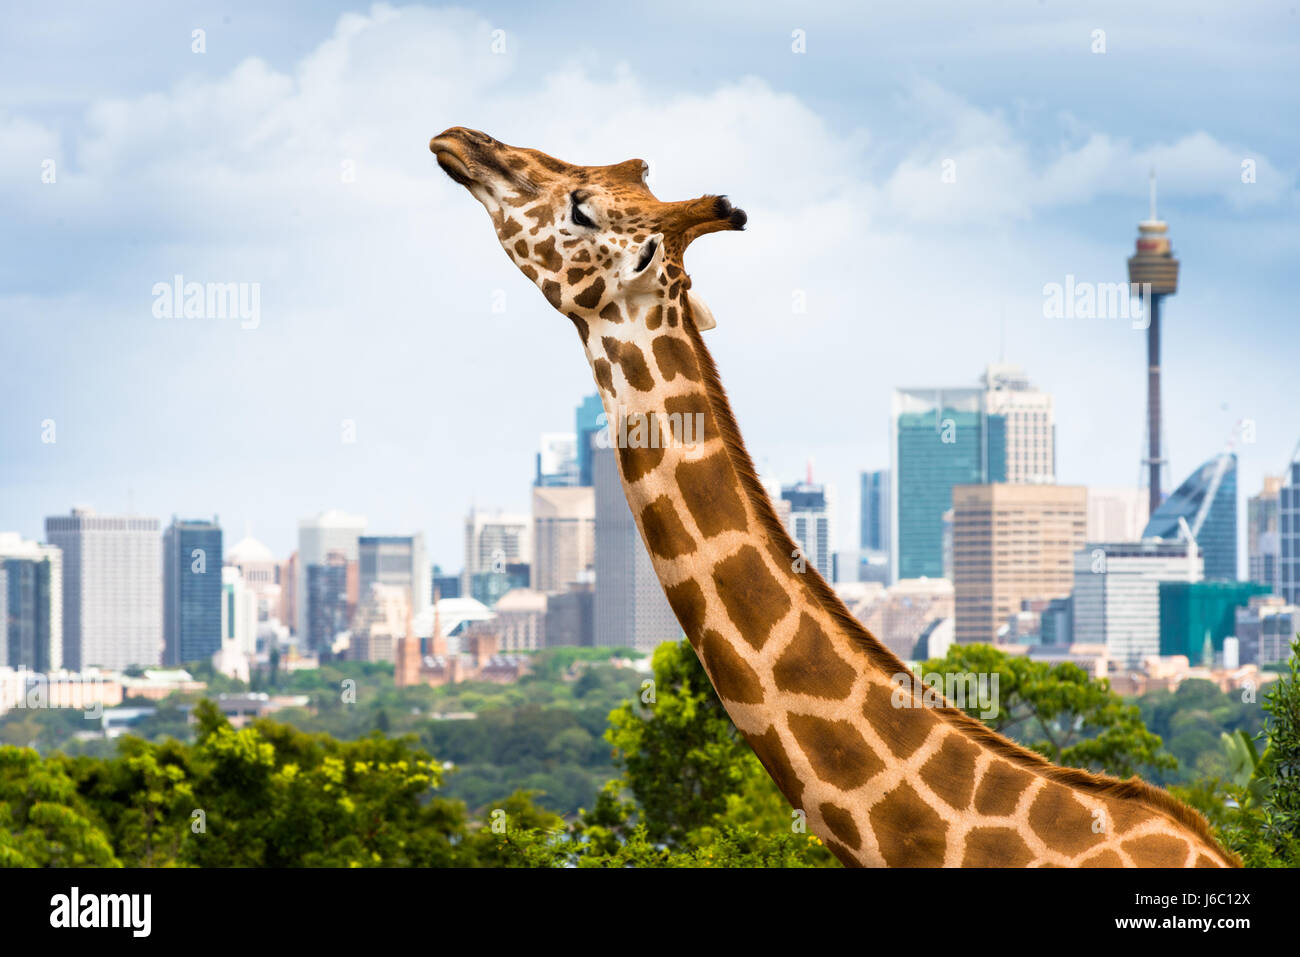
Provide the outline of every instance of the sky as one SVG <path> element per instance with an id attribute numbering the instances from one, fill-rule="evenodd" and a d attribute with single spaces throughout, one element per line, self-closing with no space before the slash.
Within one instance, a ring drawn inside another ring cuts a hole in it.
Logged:
<path id="1" fill-rule="evenodd" d="M 745 232 L 711 235 L 691 248 L 686 265 L 719 325 L 707 335 L 751 453 L 766 478 L 793 483 L 811 466 L 835 497 L 835 548 L 856 547 L 858 471 L 889 466 L 889 396 L 895 387 L 974 385 L 988 361 L 1012 361 L 1056 400 L 1058 482 L 1133 487 L 1143 444 L 1145 334 L 1124 319 L 1044 318 L 1046 284 L 1122 282 L 1155 167 L 1161 212 L 1183 266 L 1178 293 L 1163 309 L 1167 489 L 1224 447 L 1238 420 L 1250 420 L 1253 441 L 1239 443 L 1241 501 L 1285 465 L 1300 436 L 1297 332 L 1300 19 L 1296 2 L 1235 7 L 1189 2 L 816 3 L 494 4 L 474 8 L 305 2 L 134 3 L 130 11 L 45 0 L 7 4 L 0 56 L 0 528 L 41 539 L 44 519 L 78 505 L 159 516 L 220 517 L 230 543 L 250 532 L 284 557 L 295 547 L 298 520 L 332 507 L 366 516 L 372 534 L 424 532 L 431 557 L 451 571 L 461 568 L 464 513 L 472 506 L 527 512 L 539 433 L 572 429 L 574 407 L 594 386 L 573 328 L 504 258 L 484 211 L 438 169 L 426 147 L 432 134 L 459 124 L 584 165 L 644 157 L 661 200 L 724 192 L 750 215 Z M 257 321 L 159 316 L 157 287 L 175 278 L 258 289 Z"/>

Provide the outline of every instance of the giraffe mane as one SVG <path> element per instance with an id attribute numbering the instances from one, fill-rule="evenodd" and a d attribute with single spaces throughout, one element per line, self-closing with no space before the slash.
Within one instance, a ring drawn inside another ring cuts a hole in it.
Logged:
<path id="1" fill-rule="evenodd" d="M 1217 850 L 1233 867 L 1243 866 L 1238 855 L 1221 845 L 1203 814 L 1163 790 L 1135 776 L 1125 780 L 1076 768 L 1060 766 L 995 731 L 945 700 L 945 704 L 930 711 L 994 753 L 1018 766 L 1067 787 L 1113 799 L 1135 801 L 1187 827 L 1208 846 Z M 715 363 L 698 330 L 687 299 L 684 326 L 695 350 L 706 392 L 725 450 L 766 536 L 790 552 L 797 547 L 778 516 L 748 454 Z M 812 565 L 804 575 L 807 587 L 820 606 L 877 668 L 888 674 L 911 673 L 903 661 L 866 629 Z"/>

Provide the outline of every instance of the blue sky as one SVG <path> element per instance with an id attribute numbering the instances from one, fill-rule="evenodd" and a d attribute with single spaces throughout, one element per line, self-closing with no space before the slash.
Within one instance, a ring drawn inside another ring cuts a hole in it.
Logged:
<path id="1" fill-rule="evenodd" d="M 1153 163 L 1183 279 L 1165 314 L 1165 402 L 1171 487 L 1222 446 L 1237 419 L 1254 420 L 1256 443 L 1240 447 L 1243 501 L 1300 440 L 1295 331 L 1300 23 L 1295 4 L 1256 4 L 1248 11 L 1197 3 L 921 3 L 863 11 L 860 4 L 660 3 L 631 8 L 555 3 L 452 8 L 303 3 L 138 3 L 127 14 L 90 3 L 10 3 L 0 41 L 0 406 L 0 527 L 39 538 L 44 517 L 79 503 L 167 516 L 219 514 L 233 539 L 249 529 L 281 555 L 294 548 L 297 519 L 332 506 L 365 514 L 374 532 L 425 531 L 434 560 L 459 568 L 462 517 L 469 504 L 525 510 L 538 432 L 566 429 L 591 377 L 572 329 L 502 257 L 483 211 L 438 171 L 426 149 L 431 134 L 461 124 L 583 164 L 646 157 L 662 199 L 725 191 L 750 214 L 750 229 L 701 241 L 686 264 L 719 322 L 709 338 L 759 468 L 786 482 L 802 476 L 807 459 L 837 493 L 837 548 L 854 546 L 856 471 L 888 465 L 888 398 L 893 386 L 970 384 L 1002 352 L 1057 398 L 1059 481 L 1073 484 L 1134 485 L 1142 437 L 1144 337 L 1121 320 L 1044 320 L 1042 287 L 1049 282 L 1123 280 Z M 179 273 L 191 281 L 258 283 L 262 317 L 256 330 L 230 320 L 156 318 L 151 288 Z M 356 442 L 341 442 L 341 420 L 355 421 Z M 193 29 L 204 29 L 206 53 L 191 52 Z M 1256 182 L 1241 182 L 1242 160 L 1255 161 Z M 57 442 L 42 442 L 42 422 L 54 420 Z M 943 161 L 952 160 L 957 182 L 941 183 Z"/>

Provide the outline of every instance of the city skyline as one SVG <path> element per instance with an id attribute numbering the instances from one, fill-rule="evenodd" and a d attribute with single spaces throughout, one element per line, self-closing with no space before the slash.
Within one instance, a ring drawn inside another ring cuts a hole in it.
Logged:
<path id="1" fill-rule="evenodd" d="M 1236 419 L 1252 419 L 1256 443 L 1238 450 L 1241 498 L 1280 471 L 1297 436 L 1287 412 L 1300 396 L 1285 349 L 1296 251 L 1294 129 L 1251 122 L 1240 97 L 1285 116 L 1298 93 L 1279 78 L 1294 51 L 1282 9 L 1181 27 L 1177 52 L 1155 40 L 1169 26 L 1160 11 L 1100 5 L 1109 47 L 1092 53 L 1094 23 L 1023 8 L 991 16 L 949 11 L 924 49 L 885 43 L 847 86 L 837 66 L 861 53 L 845 38 L 852 23 L 886 39 L 909 34 L 925 13 L 806 13 L 807 54 L 795 54 L 783 16 L 740 22 L 724 7 L 691 15 L 726 22 L 734 40 L 722 54 L 703 35 L 674 36 L 673 56 L 692 68 L 658 86 L 664 22 L 602 54 L 606 26 L 592 25 L 570 54 L 551 59 L 557 24 L 524 7 L 504 7 L 491 18 L 422 7 L 366 13 L 339 25 L 340 4 L 300 12 L 292 37 L 238 3 L 227 20 L 203 10 L 149 17 L 48 8 L 3 40 L 4 132 L 14 148 L 0 169 L 0 193 L 27 241 L 1 267 L 0 321 L 5 329 L 0 524 L 36 540 L 42 519 L 84 502 L 104 513 L 222 515 L 232 531 L 250 531 L 282 557 L 292 551 L 297 519 L 335 507 L 367 514 L 372 532 L 425 535 L 430 558 L 454 567 L 461 522 L 470 506 L 526 511 L 538 434 L 567 428 L 591 381 L 575 337 L 518 278 L 502 274 L 492 237 L 428 158 L 427 136 L 461 119 L 574 158 L 611 161 L 646 155 L 661 196 L 729 192 L 751 215 L 745 236 L 701 245 L 689 264 L 720 325 L 709 337 L 748 443 L 763 474 L 792 481 L 810 458 L 838 502 L 834 542 L 855 542 L 858 471 L 888 468 L 889 393 L 914 384 L 971 384 L 988 362 L 1013 361 L 1056 399 L 1058 482 L 1094 486 L 1134 485 L 1142 448 L 1144 335 L 1125 321 L 1043 319 L 1043 287 L 1050 283 L 1119 281 L 1147 200 L 1147 169 L 1160 170 L 1161 205 L 1187 277 L 1164 311 L 1165 483 L 1172 487 L 1218 449 Z M 150 290 L 178 275 L 200 282 L 260 283 L 260 322 L 158 318 Z M 537 107 L 542 95 L 590 104 L 571 119 Z M 191 123 L 232 146 L 218 156 L 188 142 Z M 344 128 L 331 102 L 383 104 Z M 1137 80 L 1154 75 L 1187 91 L 1168 103 Z M 61 79 L 32 61 L 35 49 L 75 63 Z M 32 40 L 53 23 L 67 58 Z M 991 49 L 1015 55 L 1016 70 L 988 70 Z M 205 53 L 190 51 L 196 16 L 208 29 Z M 970 39 L 996 29 L 996 45 L 972 54 Z M 1037 100 L 1023 99 L 1026 70 L 1039 77 Z M 505 29 L 506 53 L 491 53 L 491 29 Z M 56 161 L 57 181 L 41 182 L 44 159 Z M 306 159 L 294 137 L 321 149 Z M 38 95 L 26 76 L 52 81 Z"/>

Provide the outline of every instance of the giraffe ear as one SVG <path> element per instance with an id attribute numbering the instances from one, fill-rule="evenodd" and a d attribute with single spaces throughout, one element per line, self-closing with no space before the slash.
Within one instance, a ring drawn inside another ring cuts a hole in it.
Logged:
<path id="1" fill-rule="evenodd" d="M 703 331 L 715 328 L 716 321 L 707 305 L 693 292 L 687 291 L 687 298 L 693 320 L 697 329 Z"/>

